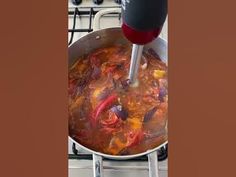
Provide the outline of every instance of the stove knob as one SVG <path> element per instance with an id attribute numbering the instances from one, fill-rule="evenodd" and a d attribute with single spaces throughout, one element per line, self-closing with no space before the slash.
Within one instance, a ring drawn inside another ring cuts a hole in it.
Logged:
<path id="1" fill-rule="evenodd" d="M 98 5 L 102 3 L 104 1 L 102 0 L 93 0 L 94 3 Z"/>
<path id="2" fill-rule="evenodd" d="M 81 4 L 82 0 L 72 0 L 72 2 L 74 5 L 78 5 Z"/>
<path id="3" fill-rule="evenodd" d="M 121 1 L 123 0 L 114 0 L 117 4 L 121 4 Z"/>

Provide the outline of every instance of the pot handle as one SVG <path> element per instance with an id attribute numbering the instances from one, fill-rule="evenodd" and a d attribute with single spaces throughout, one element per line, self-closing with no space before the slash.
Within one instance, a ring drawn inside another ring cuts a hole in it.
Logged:
<path id="1" fill-rule="evenodd" d="M 96 31 L 100 29 L 100 18 L 104 15 L 112 13 L 121 13 L 121 8 L 110 8 L 112 9 L 108 8 L 110 9 L 103 9 L 97 12 L 95 16 L 94 17 L 93 30 Z"/>
<path id="2" fill-rule="evenodd" d="M 157 154 L 157 151 L 155 151 L 153 152 L 148 154 L 148 158 L 149 172 L 149 177 L 159 177 L 158 169 L 159 167 L 158 168 L 158 163 L 157 156 L 158 158 Z"/>
<path id="3" fill-rule="evenodd" d="M 93 155 L 93 176 L 96 177 L 103 177 L 103 161 L 102 156 L 94 154 Z"/>

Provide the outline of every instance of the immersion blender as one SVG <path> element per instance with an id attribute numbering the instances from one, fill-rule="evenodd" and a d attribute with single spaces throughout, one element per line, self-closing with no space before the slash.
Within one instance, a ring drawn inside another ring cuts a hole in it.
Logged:
<path id="1" fill-rule="evenodd" d="M 148 43 L 157 38 L 161 31 L 163 25 L 165 21 L 167 14 L 167 0 L 122 0 L 122 18 L 123 22 L 122 27 L 123 32 L 126 38 L 133 43 L 132 51 L 130 68 L 129 73 L 129 81 L 131 85 L 137 85 L 137 76 L 143 49 L 144 45 Z"/>

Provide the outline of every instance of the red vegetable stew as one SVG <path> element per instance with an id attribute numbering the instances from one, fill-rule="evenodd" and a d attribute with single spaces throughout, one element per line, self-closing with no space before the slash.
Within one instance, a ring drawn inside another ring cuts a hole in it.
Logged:
<path id="1" fill-rule="evenodd" d="M 71 137 L 79 143 L 90 149 L 100 152 L 113 155 L 130 155 L 140 153 L 156 147 L 167 140 L 167 132 L 166 127 L 167 121 L 168 99 L 167 65 L 159 59 L 159 56 L 151 49 L 144 51 L 141 61 L 138 78 L 139 82 L 139 87 L 131 87 L 127 78 L 130 64 L 131 46 L 123 46 L 115 45 L 108 47 L 99 49 L 86 56 L 79 58 L 75 64 L 69 69 L 69 133 Z"/>

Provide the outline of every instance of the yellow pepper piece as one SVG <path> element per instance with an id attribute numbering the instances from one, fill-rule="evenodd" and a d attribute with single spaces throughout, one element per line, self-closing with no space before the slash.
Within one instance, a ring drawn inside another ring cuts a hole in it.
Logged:
<path id="1" fill-rule="evenodd" d="M 164 77 L 166 73 L 164 70 L 154 70 L 153 75 L 155 79 L 159 79 Z"/>
<path id="2" fill-rule="evenodd" d="M 126 144 L 126 143 L 123 142 L 119 139 L 121 138 L 116 137 L 115 136 L 110 144 L 108 149 L 107 150 L 108 152 L 114 155 L 119 153 L 121 150 L 125 148 Z"/>
<path id="3" fill-rule="evenodd" d="M 135 118 L 129 118 L 131 119 L 127 119 L 128 123 L 133 130 L 136 130 L 141 128 L 142 127 L 142 123 L 139 119 Z"/>
<path id="4" fill-rule="evenodd" d="M 93 93 L 93 97 L 95 97 L 95 98 L 101 93 L 102 89 L 100 88 L 96 89 Z"/>
<path id="5" fill-rule="evenodd" d="M 103 87 L 99 88 L 96 88 L 92 94 L 91 101 L 92 106 L 93 108 L 96 107 L 97 103 L 97 98 L 102 91 L 103 89 Z"/>

